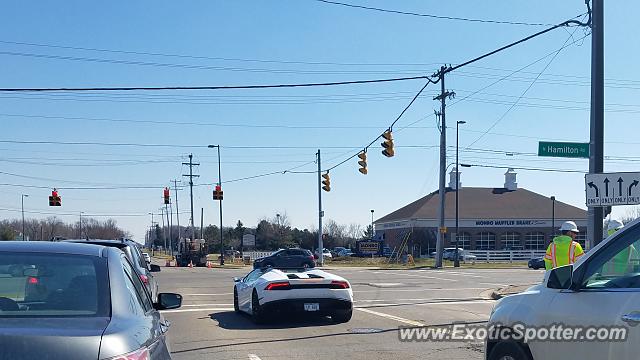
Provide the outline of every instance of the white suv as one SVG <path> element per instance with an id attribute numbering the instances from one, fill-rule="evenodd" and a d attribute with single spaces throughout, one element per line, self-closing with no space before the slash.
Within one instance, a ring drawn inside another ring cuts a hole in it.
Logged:
<path id="1" fill-rule="evenodd" d="M 636 220 L 592 249 L 575 264 L 557 268 L 546 273 L 543 284 L 537 285 L 522 293 L 503 298 L 493 307 L 488 328 L 506 329 L 505 335 L 511 333 L 511 337 L 494 336 L 486 340 L 486 358 L 490 360 L 499 359 L 561 359 L 565 360 L 576 359 L 638 359 L 640 352 L 640 276 L 640 221 Z M 625 339 L 613 338 L 613 330 L 625 329 Z M 563 328 L 562 332 L 551 333 L 553 325 Z M 531 336 L 526 342 L 522 336 L 524 331 L 530 331 Z"/>

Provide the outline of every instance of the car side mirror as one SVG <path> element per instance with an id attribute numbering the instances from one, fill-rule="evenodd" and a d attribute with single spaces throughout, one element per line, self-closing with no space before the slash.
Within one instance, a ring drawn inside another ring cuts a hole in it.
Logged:
<path id="1" fill-rule="evenodd" d="M 150 264 L 149 267 L 149 271 L 152 272 L 159 272 L 161 271 L 161 267 L 158 265 L 154 264 Z"/>
<path id="2" fill-rule="evenodd" d="M 572 284 L 573 280 L 573 264 L 564 266 L 558 267 L 550 271 L 547 283 L 547 288 L 565 290 L 570 288 Z"/>
<path id="3" fill-rule="evenodd" d="M 158 293 L 158 302 L 153 305 L 156 310 L 162 310 L 175 309 L 181 307 L 182 303 L 182 297 L 180 294 L 172 293 Z"/>
<path id="4" fill-rule="evenodd" d="M 233 278 L 235 279 L 233 279 L 235 283 L 242 281 L 241 280 L 241 278 L 235 277 Z"/>

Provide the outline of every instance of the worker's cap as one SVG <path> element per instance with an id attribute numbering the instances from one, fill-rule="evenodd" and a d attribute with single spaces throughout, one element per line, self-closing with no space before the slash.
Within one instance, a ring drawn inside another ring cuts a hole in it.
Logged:
<path id="1" fill-rule="evenodd" d="M 579 233 L 579 232 L 578 228 L 575 222 L 571 221 L 567 221 L 563 223 L 560 228 L 560 231 L 570 231 L 575 233 Z"/>
<path id="2" fill-rule="evenodd" d="M 613 219 L 615 220 L 610 220 L 608 224 L 608 229 L 609 231 L 614 230 L 619 230 L 624 227 L 624 225 L 621 221 L 617 220 Z"/>

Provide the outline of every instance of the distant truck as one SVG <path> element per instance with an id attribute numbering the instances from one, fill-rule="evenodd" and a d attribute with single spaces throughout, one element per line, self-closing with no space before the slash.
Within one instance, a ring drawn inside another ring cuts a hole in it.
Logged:
<path id="1" fill-rule="evenodd" d="M 178 252 L 176 256 L 176 261 L 178 265 L 182 267 L 187 266 L 190 264 L 193 264 L 193 266 L 205 266 L 207 261 L 207 257 L 206 244 L 204 239 L 194 239 L 193 241 L 190 239 L 182 239 L 178 244 Z"/>

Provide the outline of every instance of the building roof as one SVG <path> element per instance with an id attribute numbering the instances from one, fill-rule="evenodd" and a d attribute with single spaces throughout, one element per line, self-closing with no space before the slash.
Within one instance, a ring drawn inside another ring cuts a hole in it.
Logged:
<path id="1" fill-rule="evenodd" d="M 468 187 L 459 189 L 459 219 L 484 219 L 488 218 L 511 219 L 551 219 L 552 203 L 550 198 L 522 188 L 513 191 L 502 188 L 485 188 Z M 438 191 L 434 192 L 379 219 L 374 223 L 385 223 L 397 221 L 416 219 L 438 219 L 439 197 Z M 587 211 L 571 205 L 555 200 L 555 218 L 563 219 L 587 220 Z M 445 219 L 455 219 L 455 191 L 448 187 L 445 194 Z"/>

